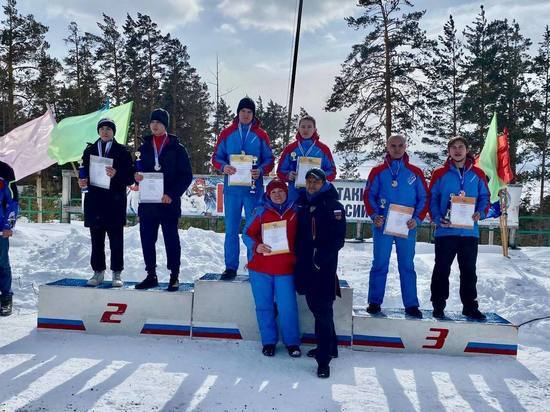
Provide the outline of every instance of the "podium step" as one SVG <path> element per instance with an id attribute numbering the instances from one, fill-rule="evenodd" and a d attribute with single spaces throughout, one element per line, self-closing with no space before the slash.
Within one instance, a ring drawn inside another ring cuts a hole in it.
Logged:
<path id="1" fill-rule="evenodd" d="M 483 321 L 470 320 L 458 312 L 446 312 L 447 317 L 441 320 L 433 318 L 430 310 L 423 311 L 423 319 L 412 318 L 405 314 L 404 309 L 383 309 L 382 313 L 374 315 L 367 313 L 365 308 L 354 308 L 353 313 L 353 349 L 358 350 L 427 353 L 435 353 L 453 355 L 475 355 L 484 354 L 517 356 L 518 332 L 517 327 L 495 313 L 487 313 L 487 319 Z"/>
<path id="2" fill-rule="evenodd" d="M 39 286 L 39 296 L 37 328 L 77 331 L 99 334 L 132 335 L 147 334 L 181 336 L 190 336 L 193 292 L 193 285 L 188 283 L 181 284 L 178 292 L 166 292 L 167 284 L 161 284 L 157 287 L 147 290 L 134 290 L 135 282 L 125 282 L 122 288 L 113 288 L 109 280 L 96 287 L 87 287 L 85 279 L 73 279 L 67 278 Z"/>

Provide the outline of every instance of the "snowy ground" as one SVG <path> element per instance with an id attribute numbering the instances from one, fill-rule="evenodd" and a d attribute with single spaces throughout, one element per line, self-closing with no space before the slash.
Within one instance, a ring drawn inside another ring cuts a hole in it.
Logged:
<path id="1" fill-rule="evenodd" d="M 0 319 L 0 411 L 166 410 L 237 411 L 320 411 L 327 410 L 364 411 L 371 407 L 381 410 L 406 411 L 411 410 L 550 411 L 550 321 L 539 321 L 520 328 L 518 360 L 501 357 L 457 357 L 356 352 L 341 348 L 339 358 L 333 362 L 331 379 L 321 380 L 314 375 L 314 361 L 306 357 L 292 359 L 281 349 L 273 359 L 261 356 L 259 344 L 251 342 L 197 341 L 164 337 L 106 337 L 67 332 L 35 331 L 38 285 L 65 277 L 88 278 L 90 249 L 88 231 L 80 225 L 34 224 L 20 222 L 11 244 L 10 254 L 14 275 L 15 315 Z M 482 310 L 496 312 L 515 323 L 550 314 L 550 248 L 528 248 L 512 252 L 512 259 L 503 258 L 498 247 L 482 246 L 478 261 L 478 291 Z M 191 281 L 205 273 L 223 268 L 223 235 L 196 229 L 181 232 L 183 281 Z M 349 281 L 354 290 L 354 305 L 365 305 L 373 244 L 347 244 L 341 255 L 340 276 Z M 429 279 L 433 263 L 433 245 L 418 243 L 416 259 L 419 295 L 423 308 L 429 308 Z M 140 280 L 144 275 L 138 228 L 134 227 L 125 231 L 126 280 Z M 401 307 L 396 260 L 392 257 L 384 307 Z M 448 303 L 449 310 L 459 310 L 456 266 L 453 270 L 451 298 Z M 159 267 L 165 265 L 164 253 L 159 253 Z M 162 282 L 168 279 L 167 271 L 159 271 Z"/>

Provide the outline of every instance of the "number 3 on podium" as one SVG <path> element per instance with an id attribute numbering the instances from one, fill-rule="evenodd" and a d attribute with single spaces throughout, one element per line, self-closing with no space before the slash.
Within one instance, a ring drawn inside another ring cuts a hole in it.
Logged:
<path id="1" fill-rule="evenodd" d="M 449 329 L 439 328 L 430 328 L 430 332 L 438 332 L 438 335 L 434 336 L 428 336 L 427 335 L 426 340 L 433 340 L 436 342 L 432 345 L 423 345 L 422 348 L 433 349 L 440 349 L 444 346 L 445 342 L 446 339 L 449 333 Z"/>

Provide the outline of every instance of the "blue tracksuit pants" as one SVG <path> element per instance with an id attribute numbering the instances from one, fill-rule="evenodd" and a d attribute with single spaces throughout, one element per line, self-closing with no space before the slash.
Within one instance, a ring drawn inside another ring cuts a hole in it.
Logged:
<path id="1" fill-rule="evenodd" d="M 12 296 L 11 284 L 12 286 L 12 275 L 11 268 L 8 255 L 9 249 L 9 238 L 5 238 L 0 236 L 0 295 L 5 296 Z"/>
<path id="2" fill-rule="evenodd" d="M 224 193 L 224 214 L 225 232 L 224 251 L 225 265 L 227 269 L 237 270 L 239 266 L 240 244 L 239 234 L 242 218 L 242 210 L 244 206 L 245 218 L 248 219 L 261 198 L 263 191 L 257 190 L 255 197 L 247 192 L 232 194 Z M 252 257 L 252 252 L 248 250 L 248 262 Z"/>
<path id="3" fill-rule="evenodd" d="M 381 305 L 383 301 L 389 265 L 389 261 L 394 241 L 396 248 L 401 289 L 403 303 L 405 307 L 419 306 L 416 283 L 416 273 L 414 267 L 414 261 L 416 238 L 416 230 L 410 230 L 408 238 L 402 238 L 383 234 L 383 228 L 377 228 L 373 226 L 373 258 L 372 267 L 370 272 L 369 285 L 368 302 Z"/>
<path id="4" fill-rule="evenodd" d="M 274 303 L 276 303 L 279 321 L 282 333 L 282 339 L 285 346 L 300 345 L 300 337 L 298 311 L 293 275 L 271 275 L 250 270 L 250 281 L 255 302 L 256 308 L 256 314 L 263 346 L 269 344 L 276 344 L 278 341 L 278 330 Z"/>

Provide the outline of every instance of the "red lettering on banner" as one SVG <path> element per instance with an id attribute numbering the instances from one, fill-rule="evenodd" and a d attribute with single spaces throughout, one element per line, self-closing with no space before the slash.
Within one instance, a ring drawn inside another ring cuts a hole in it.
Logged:
<path id="1" fill-rule="evenodd" d="M 121 319 L 112 319 L 111 316 L 116 315 L 123 315 L 125 312 L 127 308 L 127 304 L 121 303 L 108 303 L 107 306 L 112 306 L 118 308 L 114 311 L 105 311 L 102 316 L 100 322 L 109 323 L 121 323 Z"/>
<path id="2" fill-rule="evenodd" d="M 432 345 L 423 345 L 422 348 L 433 349 L 441 349 L 444 345 L 446 339 L 449 333 L 449 329 L 439 328 L 430 328 L 431 333 L 432 332 L 438 332 L 438 336 L 428 336 L 427 335 L 426 340 L 433 340 L 436 342 Z"/>

